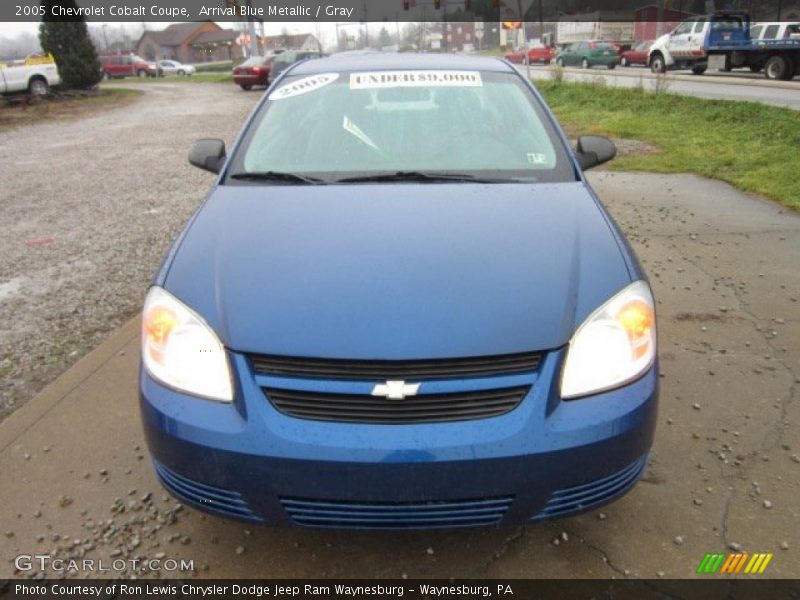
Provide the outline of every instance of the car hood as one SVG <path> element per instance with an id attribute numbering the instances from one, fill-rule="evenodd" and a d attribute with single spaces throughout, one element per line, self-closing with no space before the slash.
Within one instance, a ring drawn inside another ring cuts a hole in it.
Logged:
<path id="1" fill-rule="evenodd" d="M 434 184 L 295 186 L 230 185 L 217 187 L 191 223 L 166 266 L 164 287 L 204 317 L 227 347 L 242 352 L 333 358 L 402 359 L 490 355 L 556 348 L 567 343 L 578 324 L 599 305 L 630 282 L 629 258 L 585 183 L 550 184 Z"/>

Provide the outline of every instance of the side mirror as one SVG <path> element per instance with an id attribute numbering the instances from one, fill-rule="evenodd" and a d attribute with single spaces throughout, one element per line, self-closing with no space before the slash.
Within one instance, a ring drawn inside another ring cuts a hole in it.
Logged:
<path id="1" fill-rule="evenodd" d="M 214 173 L 219 173 L 226 158 L 226 153 L 224 141 L 217 139 L 200 139 L 193 144 L 189 151 L 188 158 L 189 163 L 204 170 Z"/>
<path id="2" fill-rule="evenodd" d="M 616 155 L 616 148 L 613 142 L 606 137 L 596 136 L 583 136 L 578 139 L 576 155 L 581 169 L 586 170 L 609 161 L 613 159 Z"/>

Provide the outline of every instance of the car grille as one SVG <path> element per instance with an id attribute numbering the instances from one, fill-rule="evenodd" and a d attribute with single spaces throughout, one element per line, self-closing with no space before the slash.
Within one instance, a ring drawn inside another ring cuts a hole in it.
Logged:
<path id="1" fill-rule="evenodd" d="M 632 464 L 618 472 L 607 477 L 585 484 L 559 490 L 553 494 L 545 507 L 533 520 L 544 520 L 587 510 L 606 503 L 629 489 L 637 482 L 647 463 L 647 455 L 644 455 Z"/>
<path id="2" fill-rule="evenodd" d="M 238 492 L 212 486 L 194 481 L 178 474 L 154 460 L 154 469 L 162 485 L 175 496 L 185 503 L 230 517 L 253 521 L 263 520 L 255 514 Z"/>
<path id="3" fill-rule="evenodd" d="M 479 357 L 397 361 L 387 360 L 357 360 L 310 358 L 264 355 L 250 355 L 250 359 L 253 370 L 258 374 L 278 376 L 292 376 L 333 379 L 372 380 L 403 379 L 417 381 L 429 379 L 449 378 L 482 377 L 503 374 L 533 371 L 538 368 L 542 355 L 537 352 Z"/>
<path id="4" fill-rule="evenodd" d="M 308 527 L 387 530 L 400 529 L 425 529 L 486 526 L 500 522 L 512 504 L 513 496 L 484 499 L 397 503 L 317 500 L 290 498 L 281 498 L 281 503 L 295 524 Z"/>
<path id="5" fill-rule="evenodd" d="M 275 408 L 290 416 L 312 420 L 357 423 L 388 424 L 438 423 L 488 418 L 504 414 L 514 409 L 522 400 L 530 388 L 526 387 L 509 388 L 442 394 L 430 394 L 407 397 L 402 401 L 367 395 L 353 395 L 267 388 L 263 390 Z"/>

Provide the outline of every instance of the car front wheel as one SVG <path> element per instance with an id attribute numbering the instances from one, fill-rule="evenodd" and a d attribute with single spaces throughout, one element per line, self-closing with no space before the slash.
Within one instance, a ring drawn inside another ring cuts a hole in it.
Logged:
<path id="1" fill-rule="evenodd" d="M 242 84 L 240 84 L 241 89 L 247 91 L 249 91 L 252 87 L 252 85 Z"/>
<path id="2" fill-rule="evenodd" d="M 185 71 L 181 69 L 182 70 L 178 70 L 177 75 L 181 77 L 185 76 L 186 74 L 186 72 Z"/>
<path id="3" fill-rule="evenodd" d="M 581 66 L 583 69 L 587 69 L 590 68 L 590 64 L 588 60 L 589 59 L 584 58 L 583 60 L 582 58 Z"/>
<path id="4" fill-rule="evenodd" d="M 32 78 L 29 83 L 28 90 L 31 95 L 38 96 L 43 96 L 49 94 L 49 87 L 48 83 L 44 79 L 40 77 Z"/>
<path id="5" fill-rule="evenodd" d="M 627 58 L 623 57 L 621 60 L 621 66 L 625 67 L 629 66 L 629 63 Z"/>
<path id="6" fill-rule="evenodd" d="M 556 62 L 558 66 L 563 68 L 564 66 L 564 62 L 563 58 L 558 58 L 556 61 Z"/>
<path id="7" fill-rule="evenodd" d="M 692 67 L 692 73 L 695 75 L 701 75 L 706 71 L 707 67 L 704 65 L 700 66 L 696 66 Z"/>
<path id="8" fill-rule="evenodd" d="M 666 64 L 663 57 L 659 54 L 652 56 L 650 63 L 650 67 L 652 72 L 657 74 L 666 72 Z"/>
<path id="9" fill-rule="evenodd" d="M 148 75 L 147 71 L 143 69 L 141 69 L 137 72 L 137 76 L 141 78 L 147 77 Z"/>

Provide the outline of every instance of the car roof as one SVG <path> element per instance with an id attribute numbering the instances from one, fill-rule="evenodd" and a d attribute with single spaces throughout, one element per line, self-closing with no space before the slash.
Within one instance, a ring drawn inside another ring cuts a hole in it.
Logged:
<path id="1" fill-rule="evenodd" d="M 292 69 L 291 74 L 296 75 L 306 75 L 334 71 L 385 70 L 416 69 L 445 69 L 514 72 L 513 68 L 503 61 L 496 58 L 481 57 L 453 54 L 395 53 L 365 52 L 357 53 L 342 53 L 323 58 L 312 59 L 302 62 Z"/>

